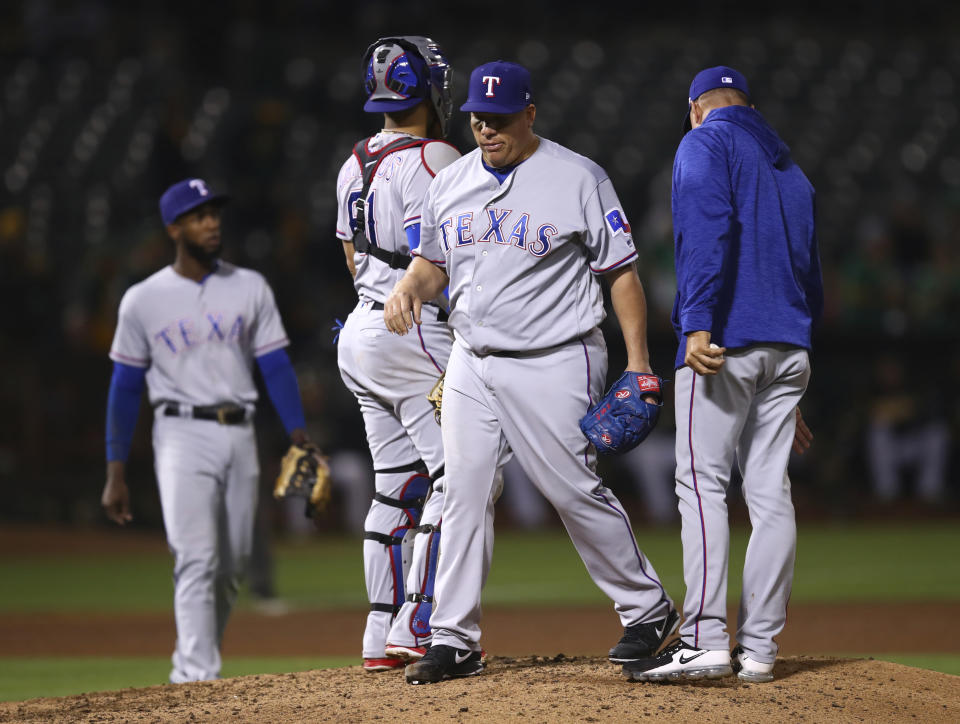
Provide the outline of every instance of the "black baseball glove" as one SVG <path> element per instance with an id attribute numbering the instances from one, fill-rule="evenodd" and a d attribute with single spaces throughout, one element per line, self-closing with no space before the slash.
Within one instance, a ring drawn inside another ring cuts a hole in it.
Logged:
<path id="1" fill-rule="evenodd" d="M 646 438 L 656 425 L 662 405 L 662 379 L 657 375 L 627 371 L 616 381 L 604 396 L 580 421 L 580 428 L 589 441 L 594 444 L 599 453 L 622 454 L 636 447 Z M 652 404 L 641 398 L 650 394 L 658 401 Z"/>

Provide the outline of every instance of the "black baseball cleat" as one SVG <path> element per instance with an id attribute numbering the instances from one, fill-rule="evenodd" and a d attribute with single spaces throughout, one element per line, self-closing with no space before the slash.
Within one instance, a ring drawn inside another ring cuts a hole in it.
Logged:
<path id="1" fill-rule="evenodd" d="M 630 662 L 652 657 L 671 634 L 677 629 L 680 619 L 679 613 L 673 608 L 664 619 L 652 622 L 636 624 L 626 627 L 623 635 L 618 644 L 609 651 L 608 657 L 611 662 L 624 664 Z"/>
<path id="2" fill-rule="evenodd" d="M 415 685 L 439 682 L 446 679 L 466 677 L 478 675 L 484 670 L 485 665 L 482 660 L 480 651 L 465 650 L 445 645 L 434 645 L 429 648 L 421 659 L 405 667 L 406 683 Z"/>

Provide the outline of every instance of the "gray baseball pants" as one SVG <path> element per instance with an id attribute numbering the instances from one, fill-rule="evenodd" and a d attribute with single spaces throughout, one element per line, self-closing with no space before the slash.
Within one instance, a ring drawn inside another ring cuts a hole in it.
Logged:
<path id="1" fill-rule="evenodd" d="M 698 376 L 687 366 L 676 371 L 676 486 L 681 517 L 686 593 L 681 637 L 691 646 L 713 650 L 730 648 L 726 621 L 729 529 L 726 494 L 735 460 L 739 462 L 752 530 L 745 558 L 736 639 L 757 662 L 773 663 L 779 648 L 773 639 L 783 630 L 793 577 L 796 542 L 796 526 L 787 467 L 795 431 L 795 411 L 811 376 L 807 350 L 777 343 L 727 351 L 725 364 L 716 376 Z"/>

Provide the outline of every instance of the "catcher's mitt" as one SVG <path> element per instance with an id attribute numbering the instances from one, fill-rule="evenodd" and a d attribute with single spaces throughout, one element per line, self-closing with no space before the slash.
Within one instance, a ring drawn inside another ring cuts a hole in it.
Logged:
<path id="1" fill-rule="evenodd" d="M 439 426 L 441 423 L 442 401 L 445 372 L 440 377 L 427 396 L 428 401 L 432 403 L 434 410 L 435 420 Z"/>
<path id="2" fill-rule="evenodd" d="M 662 405 L 662 379 L 656 375 L 628 371 L 623 374 L 603 397 L 580 421 L 580 427 L 586 437 L 601 453 L 622 454 L 634 448 L 644 440 L 656 425 Z M 656 405 L 641 399 L 646 395 L 653 395 L 657 401 Z"/>
<path id="3" fill-rule="evenodd" d="M 298 445 L 292 444 L 282 460 L 280 472 L 274 485 L 274 497 L 278 499 L 286 497 L 302 497 L 306 499 L 306 515 L 311 518 L 315 513 L 324 511 L 331 497 L 332 485 L 327 461 L 313 444 Z"/>

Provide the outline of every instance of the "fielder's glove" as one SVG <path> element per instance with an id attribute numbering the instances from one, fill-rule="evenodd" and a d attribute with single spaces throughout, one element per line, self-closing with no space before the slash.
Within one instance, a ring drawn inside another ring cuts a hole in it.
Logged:
<path id="1" fill-rule="evenodd" d="M 656 425 L 662 405 L 662 379 L 656 375 L 628 371 L 621 376 L 605 395 L 580 421 L 580 427 L 584 434 L 600 453 L 621 454 L 631 450 L 642 442 Z M 645 394 L 656 397 L 656 405 L 642 399 Z"/>
<path id="2" fill-rule="evenodd" d="M 428 401 L 432 403 L 434 410 L 435 420 L 439 426 L 441 423 L 442 401 L 445 372 L 440 377 L 427 396 Z"/>
<path id="3" fill-rule="evenodd" d="M 311 518 L 317 513 L 324 511 L 331 497 L 332 487 L 328 463 L 315 446 L 309 443 L 302 445 L 292 444 L 281 462 L 281 468 L 274 487 L 274 497 L 278 499 L 286 497 L 301 497 L 306 499 L 306 515 Z"/>

